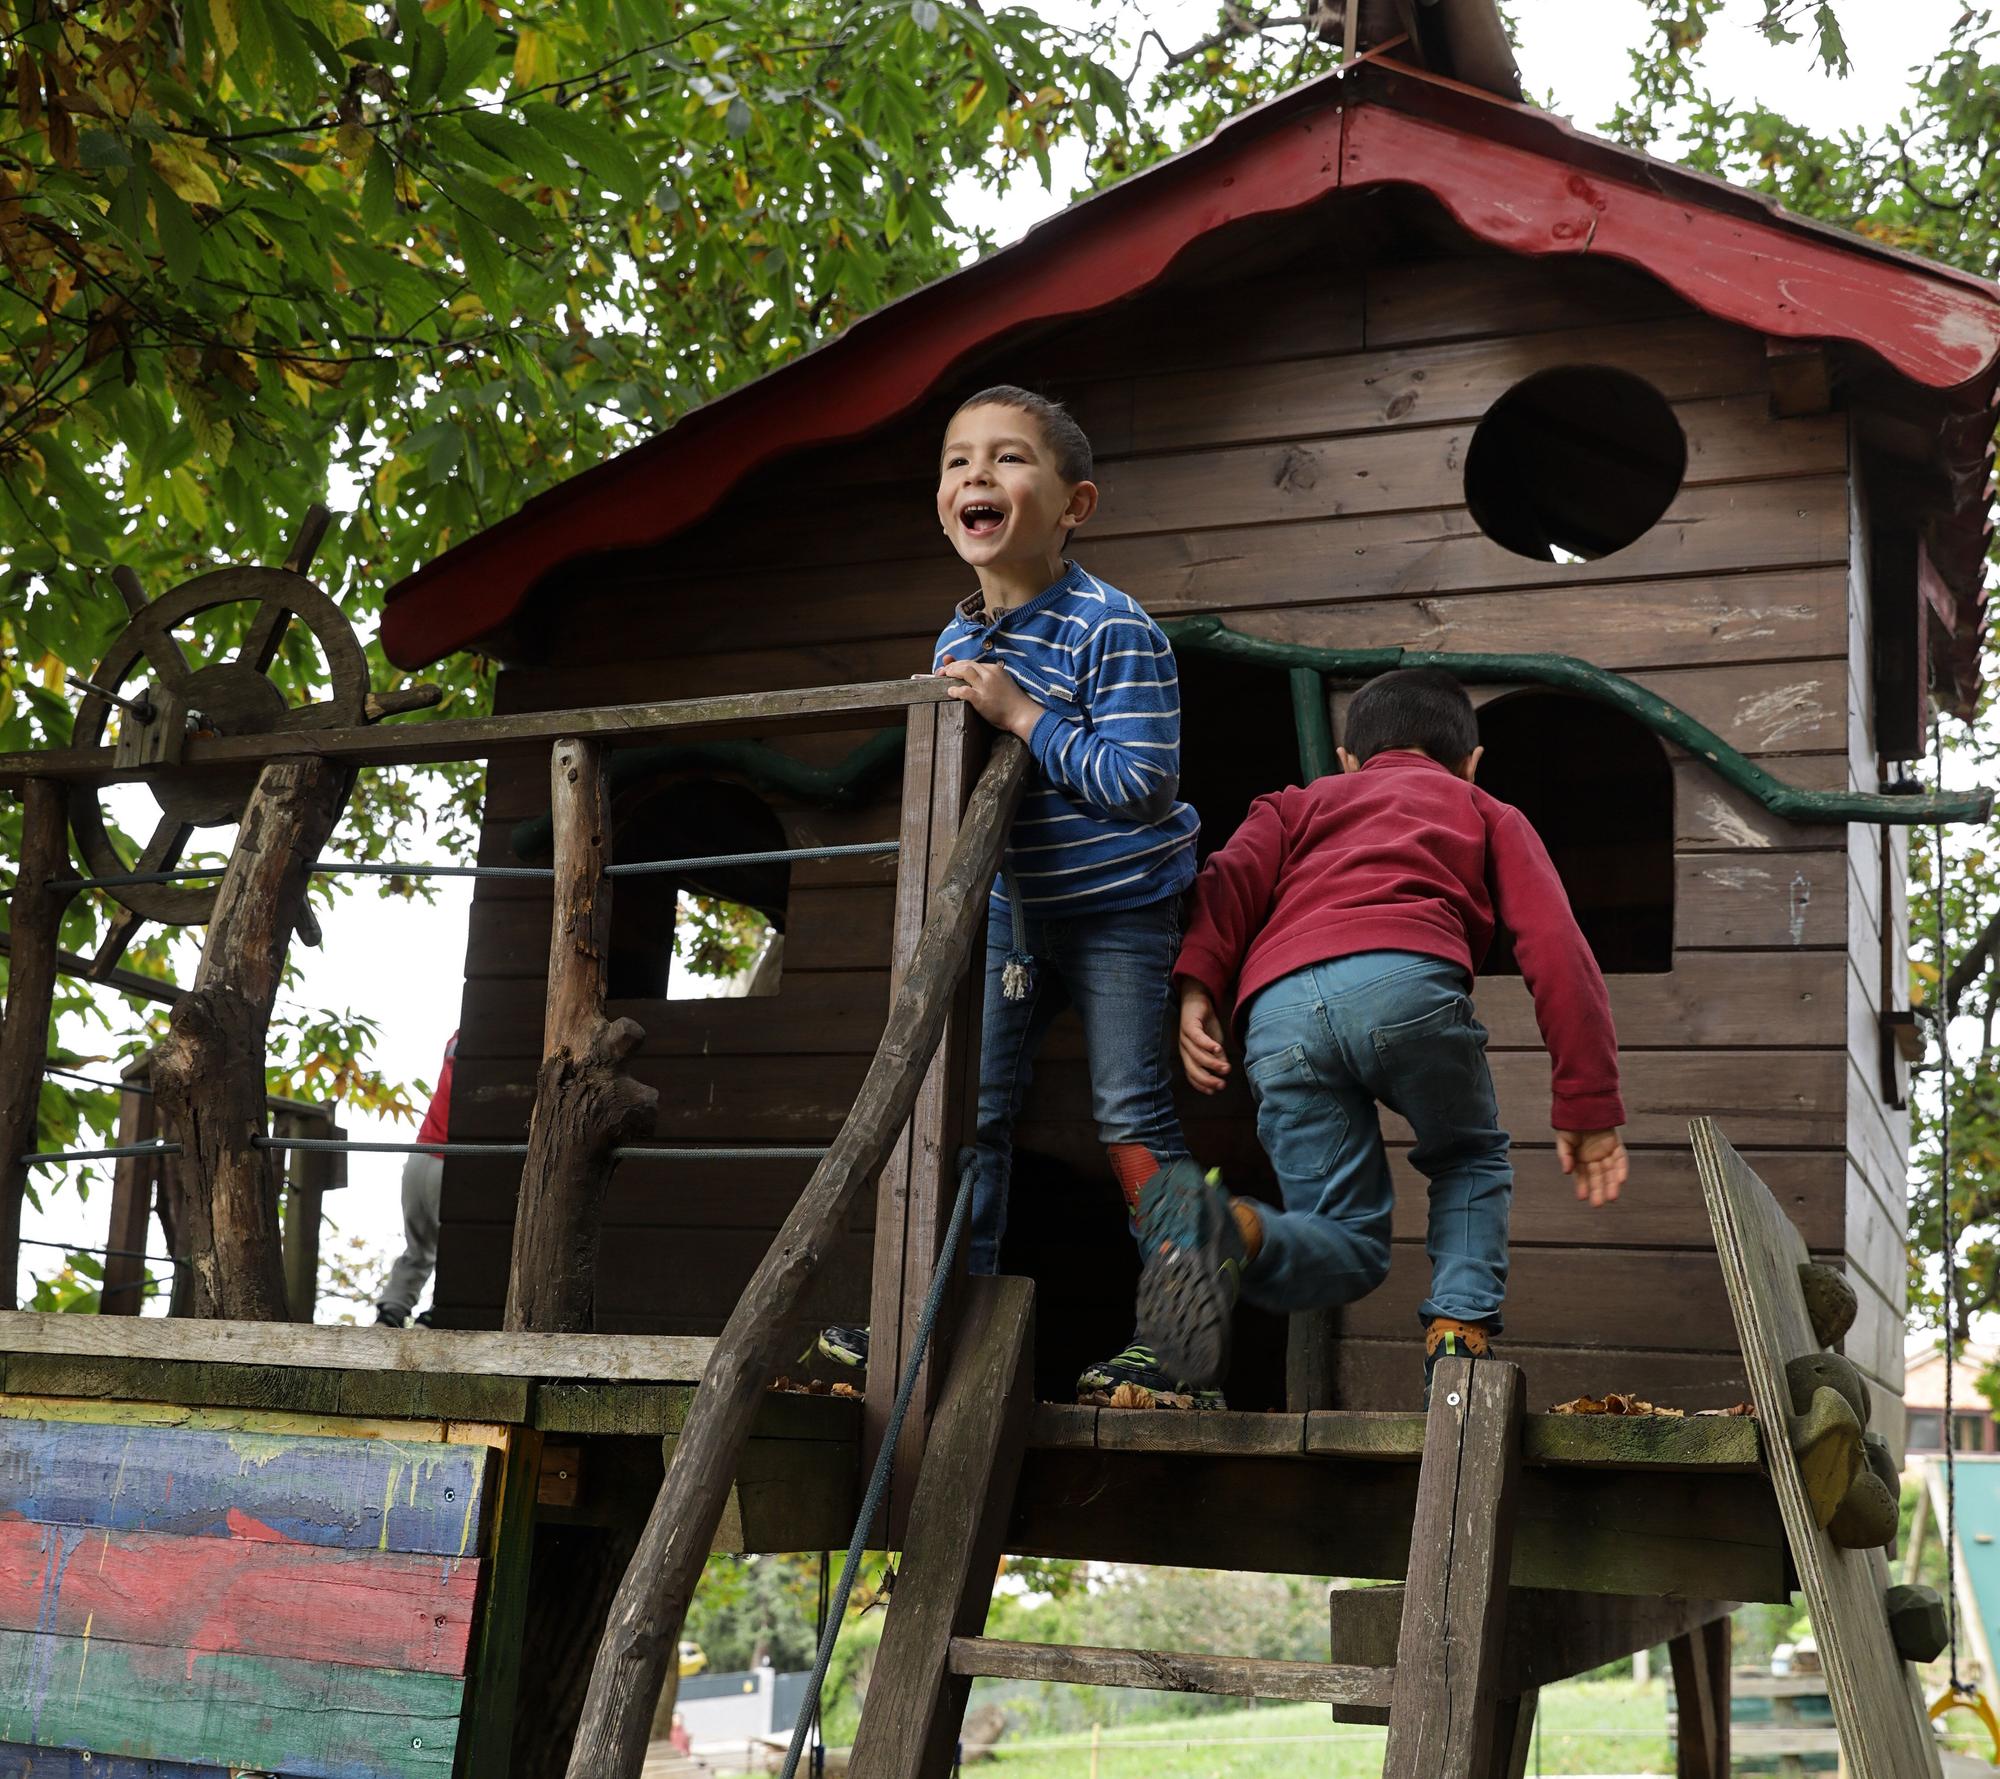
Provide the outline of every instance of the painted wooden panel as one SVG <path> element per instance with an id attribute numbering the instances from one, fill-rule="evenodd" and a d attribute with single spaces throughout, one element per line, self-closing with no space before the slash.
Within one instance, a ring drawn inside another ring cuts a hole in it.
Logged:
<path id="1" fill-rule="evenodd" d="M 271 1771 L 292 1779 L 432 1779 L 452 1771 L 464 1683 L 458 1678 L 125 1644 L 98 1637 L 63 1637 L 0 1630 L 0 1740 Z"/>
<path id="2" fill-rule="evenodd" d="M 226 1652 L 449 1675 L 463 1675 L 481 1565 L 478 1559 L 338 1549 L 259 1538 L 208 1539 L 0 1519 L 0 1629 L 104 1638 L 123 1643 L 167 1645 L 195 1656 Z"/>
<path id="3" fill-rule="evenodd" d="M 93 1751 L 39 1747 L 16 1743 L 0 1743 L 0 1779 L 233 1779 L 226 1768 L 109 1755 Z"/>
<path id="4" fill-rule="evenodd" d="M 0 1515 L 47 1523 L 214 1538 L 279 1538 L 312 1545 L 464 1556 L 478 1549 L 486 1448 L 371 1440 L 288 1438 L 250 1432 L 220 1433 L 91 1422 L 58 1423 L 0 1419 Z"/>

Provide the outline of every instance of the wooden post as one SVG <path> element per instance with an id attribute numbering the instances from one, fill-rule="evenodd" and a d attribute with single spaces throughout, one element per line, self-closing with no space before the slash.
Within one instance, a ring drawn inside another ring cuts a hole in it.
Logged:
<path id="1" fill-rule="evenodd" d="M 345 1158 L 325 1151 L 295 1150 L 284 1157 L 285 1190 L 283 1220 L 284 1264 L 287 1302 L 291 1321 L 310 1324 L 315 1319 L 324 1193 L 337 1173 L 336 1165 Z M 277 1129 L 289 1135 L 337 1140 L 345 1134 L 328 1113 L 279 1113 L 274 1121 Z"/>
<path id="2" fill-rule="evenodd" d="M 100 1309 L 102 1314 L 136 1316 L 143 1312 L 145 1264 L 143 1257 L 150 1237 L 155 1184 L 160 1165 L 156 1158 L 132 1156 L 114 1163 L 112 1193 Z M 116 1141 L 121 1146 L 153 1141 L 158 1133 L 154 1097 L 148 1089 L 144 1059 L 125 1070 Z"/>
<path id="3" fill-rule="evenodd" d="M 1484 1779 L 1493 1747 L 1522 1435 L 1524 1384 L 1519 1368 L 1500 1360 L 1441 1359 L 1435 1372 L 1419 1482 L 1391 1707 L 1385 1779 Z"/>
<path id="4" fill-rule="evenodd" d="M 29 779 L 22 793 L 22 840 L 11 906 L 10 961 L 4 1025 L 0 1025 L 0 1275 L 0 1306 L 14 1308 L 18 1289 L 20 1232 L 27 1173 L 18 1158 L 36 1146 L 39 1105 L 57 965 L 57 941 L 67 896 L 46 887 L 67 863 L 66 799 L 61 786 L 51 780 Z"/>
<path id="5" fill-rule="evenodd" d="M 838 1231 L 855 1191 L 881 1171 L 910 1115 L 986 914 L 987 897 L 1030 758 L 1018 739 L 999 739 L 966 813 L 949 868 L 933 895 L 933 914 L 887 1017 L 885 1032 L 842 1130 L 801 1194 L 717 1340 L 634 1558 L 621 1585 L 597 1659 L 568 1771 L 571 1779 L 637 1779 L 653 1705 L 732 1486 L 749 1429 L 818 1262 Z"/>
<path id="6" fill-rule="evenodd" d="M 941 1779 L 949 1773 L 971 1680 L 951 1672 L 951 1638 L 976 1636 L 984 1626 L 1025 1443 L 1032 1398 L 1032 1283 L 1020 1278 L 968 1280 L 967 1313 L 912 1505 L 900 1584 L 890 1608 L 850 1761 L 851 1771 L 884 1779 Z"/>
<path id="7" fill-rule="evenodd" d="M 979 930 L 911 1119 L 878 1183 L 871 1299 L 871 1344 L 864 1413 L 863 1465 L 871 1466 L 899 1384 L 958 1191 L 957 1152 L 975 1124 L 983 962 L 983 925 Z M 943 880 L 968 796 L 993 732 L 961 702 L 912 710 L 905 760 L 895 931 L 892 943 L 892 993 L 899 986 L 921 940 L 933 887 Z M 952 1321 L 949 1297 L 922 1369 L 892 1473 L 887 1525 L 878 1529 L 891 1544 L 900 1541 L 937 1392 L 951 1356 L 943 1338 Z"/>
<path id="8" fill-rule="evenodd" d="M 1676 1772 L 1679 1779 L 1728 1779 L 1730 1772 L 1730 1659 L 1731 1619 L 1725 1616 L 1692 1629 L 1668 1642 L 1678 1715 Z"/>
<path id="9" fill-rule="evenodd" d="M 178 1231 L 194 1316 L 277 1321 L 287 1319 L 277 1188 L 279 1158 L 252 1142 L 266 1130 L 265 1038 L 290 939 L 305 909 L 310 872 L 341 814 L 351 782 L 351 770 L 323 759 L 277 761 L 264 767 L 243 812 L 237 842 L 218 892 L 193 989 L 174 1007 L 168 1034 L 155 1049 L 153 1073 L 160 1123 L 182 1145 Z"/>
<path id="10" fill-rule="evenodd" d="M 1499 1779 L 1525 1779 L 1533 1747 L 1535 1719 L 1539 1696 L 1538 1690 L 1532 1690 L 1502 1702 L 1497 1712 L 1494 1746 L 1488 1769 Z"/>
<path id="11" fill-rule="evenodd" d="M 559 740 L 552 752 L 551 787 L 555 853 L 555 887 L 543 1052 L 518 1205 L 504 1327 L 512 1331 L 581 1332 L 592 1327 L 597 1247 L 613 1147 L 652 1134 L 657 1116 L 657 1093 L 624 1073 L 622 1064 L 644 1039 L 643 1028 L 627 1017 L 608 1023 L 604 1017 L 612 890 L 603 870 L 611 861 L 611 824 L 603 745 L 596 740 Z"/>

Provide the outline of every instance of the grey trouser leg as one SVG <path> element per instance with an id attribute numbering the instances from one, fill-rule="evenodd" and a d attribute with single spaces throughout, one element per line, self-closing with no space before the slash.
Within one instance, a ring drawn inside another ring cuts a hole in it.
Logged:
<path id="1" fill-rule="evenodd" d="M 424 1151 L 407 1156 L 401 1182 L 406 1247 L 393 1265 L 380 1302 L 382 1307 L 409 1316 L 435 1267 L 437 1253 L 443 1158 Z"/>

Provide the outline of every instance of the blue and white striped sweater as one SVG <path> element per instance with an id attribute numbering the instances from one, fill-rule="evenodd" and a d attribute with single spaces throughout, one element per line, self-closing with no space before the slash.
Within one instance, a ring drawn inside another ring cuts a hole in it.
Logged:
<path id="1" fill-rule="evenodd" d="M 1180 707 L 1177 668 L 1165 634 L 1133 599 L 1070 563 L 1062 579 L 1026 604 L 988 618 L 979 592 L 964 601 L 937 641 L 932 670 L 947 657 L 994 661 L 1047 710 L 1029 739 L 1037 767 L 1013 824 L 1005 861 L 1027 910 L 1051 916 L 1108 912 L 1147 904 L 1183 890 L 1194 876 L 1198 816 L 1177 797 L 1180 765 Z"/>

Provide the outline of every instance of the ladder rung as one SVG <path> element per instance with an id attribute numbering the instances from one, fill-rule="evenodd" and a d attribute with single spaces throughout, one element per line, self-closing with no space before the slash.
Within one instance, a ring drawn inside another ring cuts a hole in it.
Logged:
<path id="1" fill-rule="evenodd" d="M 950 1670 L 957 1676 L 1001 1678 L 1320 1703 L 1389 1706 L 1394 1669 L 1303 1662 L 1208 1656 L 1151 1651 L 1026 1643 L 960 1636 L 950 1644 Z"/>

